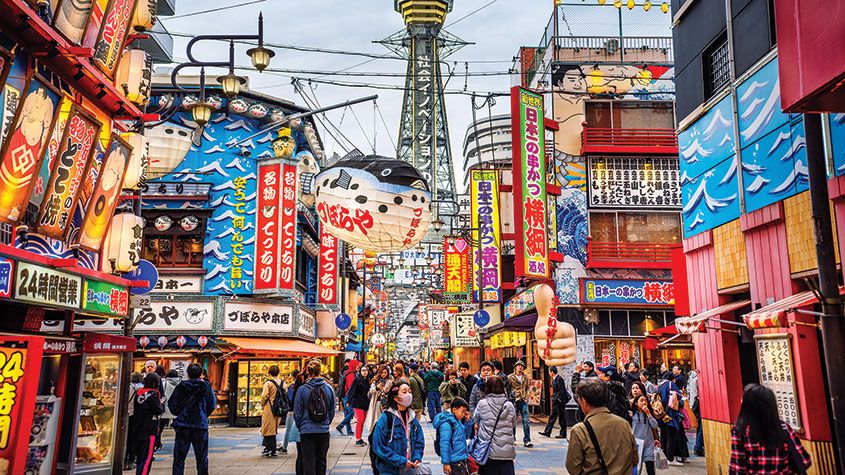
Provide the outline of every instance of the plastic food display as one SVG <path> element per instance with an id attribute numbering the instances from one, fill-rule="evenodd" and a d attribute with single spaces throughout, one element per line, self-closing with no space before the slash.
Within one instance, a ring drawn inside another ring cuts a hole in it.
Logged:
<path id="1" fill-rule="evenodd" d="M 113 447 L 113 432 L 115 420 L 115 410 L 120 362 L 119 357 L 114 354 L 104 356 L 89 356 L 86 362 L 80 406 L 79 424 L 77 434 L 76 467 L 93 464 L 110 463 Z"/>
<path id="2" fill-rule="evenodd" d="M 534 300 L 538 316 L 534 331 L 536 339 L 538 353 L 548 366 L 563 366 L 574 362 L 576 358 L 576 333 L 574 327 L 568 323 L 556 321 L 556 306 L 554 302 L 554 290 L 546 284 L 540 284 L 534 288 Z"/>
<path id="3" fill-rule="evenodd" d="M 260 417 L 262 412 L 260 397 L 264 384 L 269 378 L 268 370 L 271 365 L 279 366 L 281 378 L 286 382 L 292 372 L 299 367 L 298 361 L 266 361 L 238 361 L 237 401 L 237 417 Z"/>

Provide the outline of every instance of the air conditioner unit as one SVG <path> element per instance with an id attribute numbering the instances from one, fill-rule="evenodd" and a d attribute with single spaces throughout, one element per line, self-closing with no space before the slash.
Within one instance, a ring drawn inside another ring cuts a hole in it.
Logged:
<path id="1" fill-rule="evenodd" d="M 604 44 L 604 48 L 607 53 L 612 55 L 618 51 L 620 46 L 620 42 L 619 39 L 614 38 L 607 40 Z"/>

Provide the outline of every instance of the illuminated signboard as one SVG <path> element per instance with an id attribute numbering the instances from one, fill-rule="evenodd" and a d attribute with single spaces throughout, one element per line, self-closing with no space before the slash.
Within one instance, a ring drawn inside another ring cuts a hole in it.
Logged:
<path id="1" fill-rule="evenodd" d="M 472 224 L 479 241 L 479 246 L 473 249 L 473 288 L 475 300 L 492 303 L 501 301 L 501 251 L 499 201 L 499 174 L 497 170 L 471 170 L 471 192 L 472 196 L 471 205 Z"/>

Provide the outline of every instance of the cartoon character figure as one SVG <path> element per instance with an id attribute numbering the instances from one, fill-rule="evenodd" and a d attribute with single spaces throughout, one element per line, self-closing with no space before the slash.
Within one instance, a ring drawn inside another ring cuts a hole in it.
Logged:
<path id="1" fill-rule="evenodd" d="M 300 178 L 300 185 L 298 189 L 298 199 L 308 208 L 314 206 L 315 200 L 313 180 L 315 176 L 320 173 L 320 168 L 318 162 L 311 153 L 307 151 L 303 151 L 298 154 L 296 158 L 298 159 L 297 168 L 297 174 Z"/>
<path id="2" fill-rule="evenodd" d="M 533 290 L 535 305 L 538 316 L 535 326 L 535 334 L 538 353 L 548 366 L 562 366 L 574 362 L 576 358 L 576 333 L 574 328 L 571 324 L 557 321 L 556 316 L 556 306 L 554 302 L 554 290 L 546 284 L 540 284 Z"/>
<path id="3" fill-rule="evenodd" d="M 295 142 L 291 134 L 291 129 L 287 127 L 283 127 L 279 129 L 277 138 L 273 140 L 272 145 L 274 151 L 274 155 L 278 158 L 289 158 L 293 157 L 295 146 Z"/>

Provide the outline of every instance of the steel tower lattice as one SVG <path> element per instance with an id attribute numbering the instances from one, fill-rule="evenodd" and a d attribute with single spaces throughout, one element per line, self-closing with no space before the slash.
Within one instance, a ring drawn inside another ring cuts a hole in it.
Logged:
<path id="1" fill-rule="evenodd" d="M 436 216 L 457 214 L 456 189 L 441 71 L 441 60 L 468 43 L 442 29 L 447 13 L 452 10 L 453 0 L 394 0 L 394 9 L 403 16 L 407 28 L 378 42 L 394 52 L 407 58 L 407 70 L 397 149 L 399 158 L 410 163 L 419 170 L 430 184 L 436 205 L 434 209 Z"/>

